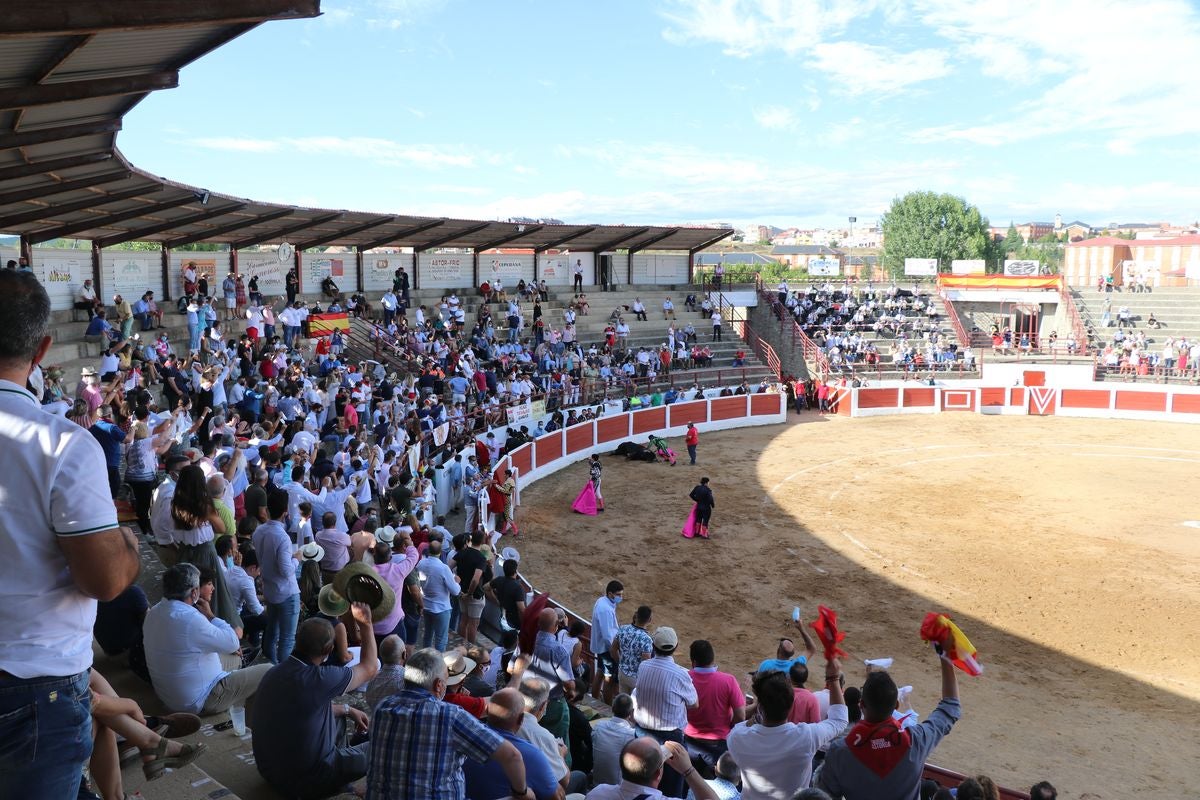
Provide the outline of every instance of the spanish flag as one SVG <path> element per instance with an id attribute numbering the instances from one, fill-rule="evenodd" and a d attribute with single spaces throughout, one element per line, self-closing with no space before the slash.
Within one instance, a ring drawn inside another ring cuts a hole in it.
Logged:
<path id="1" fill-rule="evenodd" d="M 940 646 L 944 654 L 959 669 L 971 675 L 980 676 L 984 670 L 977 658 L 977 651 L 962 631 L 948 616 L 930 612 L 925 616 L 920 629 L 921 638 L 925 641 L 933 642 Z"/>
<path id="2" fill-rule="evenodd" d="M 331 335 L 334 329 L 340 329 L 344 334 L 350 330 L 349 316 L 345 313 L 336 313 L 332 314 L 311 314 L 307 319 L 309 334 L 311 338 L 325 337 Z"/>

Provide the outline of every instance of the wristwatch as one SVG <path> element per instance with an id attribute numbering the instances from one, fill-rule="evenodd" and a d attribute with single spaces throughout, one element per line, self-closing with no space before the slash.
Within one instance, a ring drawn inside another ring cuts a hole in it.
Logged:
<path id="1" fill-rule="evenodd" d="M 511 797 L 522 797 L 528 792 L 527 788 L 525 789 L 518 790 L 510 785 Z"/>
<path id="2" fill-rule="evenodd" d="M 348 716 L 349 714 L 350 708 L 348 704 L 343 704 L 342 706 L 343 716 Z"/>

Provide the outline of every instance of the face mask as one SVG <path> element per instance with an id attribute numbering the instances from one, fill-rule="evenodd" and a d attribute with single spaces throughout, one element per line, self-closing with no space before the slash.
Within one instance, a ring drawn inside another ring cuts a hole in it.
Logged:
<path id="1" fill-rule="evenodd" d="M 232 556 L 228 556 L 224 558 L 226 569 L 229 570 L 234 566 L 234 560 Z"/>
<path id="2" fill-rule="evenodd" d="M 622 596 L 617 595 L 613 600 L 614 604 L 619 604 L 624 600 L 623 596 Z"/>

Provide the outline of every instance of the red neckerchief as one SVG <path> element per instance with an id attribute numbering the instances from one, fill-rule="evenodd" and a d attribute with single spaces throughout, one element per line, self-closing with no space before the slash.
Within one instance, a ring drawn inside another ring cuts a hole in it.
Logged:
<path id="1" fill-rule="evenodd" d="M 851 727 L 845 738 L 846 743 L 851 753 L 865 766 L 881 778 L 885 778 L 906 756 L 911 746 L 911 737 L 908 731 L 901 728 L 898 722 L 890 717 L 876 725 L 863 720 Z"/>

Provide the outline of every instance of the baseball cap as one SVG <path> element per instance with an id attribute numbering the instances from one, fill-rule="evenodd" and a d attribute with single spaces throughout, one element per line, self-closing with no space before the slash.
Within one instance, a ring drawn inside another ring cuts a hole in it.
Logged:
<path id="1" fill-rule="evenodd" d="M 678 644 L 677 634 L 674 629 L 670 627 L 659 627 L 652 636 L 652 643 L 654 648 L 663 651 L 674 651 Z"/>

